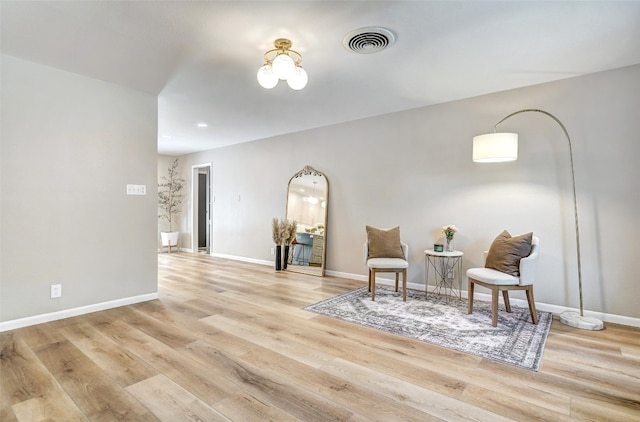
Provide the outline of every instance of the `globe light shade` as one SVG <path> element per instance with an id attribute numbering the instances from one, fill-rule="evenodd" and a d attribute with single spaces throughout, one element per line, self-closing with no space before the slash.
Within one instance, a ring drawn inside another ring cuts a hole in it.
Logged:
<path id="1" fill-rule="evenodd" d="M 292 75 L 295 70 L 295 64 L 292 58 L 287 54 L 280 54 L 275 57 L 272 63 L 272 67 L 275 74 L 278 78 L 282 80 L 286 80 Z"/>
<path id="2" fill-rule="evenodd" d="M 290 88 L 296 90 L 301 90 L 306 86 L 308 81 L 308 77 L 306 72 L 301 66 L 296 66 L 293 72 L 287 79 L 287 83 Z"/>
<path id="3" fill-rule="evenodd" d="M 279 80 L 274 71 L 271 65 L 266 64 L 259 69 L 257 73 L 257 79 L 259 83 L 263 88 L 270 89 L 276 86 Z"/>
<path id="4" fill-rule="evenodd" d="M 503 162 L 516 160 L 518 153 L 518 135 L 515 133 L 491 133 L 473 137 L 473 161 L 482 163 Z"/>
<path id="5" fill-rule="evenodd" d="M 318 204 L 319 200 L 319 199 L 313 196 L 309 196 L 307 200 L 310 204 L 314 204 L 312 205 Z"/>

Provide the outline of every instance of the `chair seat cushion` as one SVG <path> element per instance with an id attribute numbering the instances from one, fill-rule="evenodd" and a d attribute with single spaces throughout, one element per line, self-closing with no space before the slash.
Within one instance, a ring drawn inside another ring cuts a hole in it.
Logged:
<path id="1" fill-rule="evenodd" d="M 506 273 L 501 272 L 493 269 L 487 268 L 472 268 L 467 270 L 467 277 L 475 280 L 489 284 L 500 285 L 519 285 L 519 278 Z"/>
<path id="2" fill-rule="evenodd" d="M 373 269 L 401 269 L 408 268 L 408 263 L 406 260 L 397 258 L 372 258 L 367 260 L 367 264 L 368 268 Z"/>

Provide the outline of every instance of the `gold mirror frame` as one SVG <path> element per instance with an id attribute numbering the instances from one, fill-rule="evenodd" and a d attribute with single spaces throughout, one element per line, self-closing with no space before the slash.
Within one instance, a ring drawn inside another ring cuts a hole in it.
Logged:
<path id="1" fill-rule="evenodd" d="M 297 224 L 296 241 L 292 244 L 289 253 L 287 269 L 296 272 L 320 276 L 324 276 L 325 270 L 329 183 L 327 177 L 321 172 L 309 166 L 305 166 L 302 170 L 293 175 L 289 181 L 288 185 L 286 209 L 286 219 L 295 220 Z"/>

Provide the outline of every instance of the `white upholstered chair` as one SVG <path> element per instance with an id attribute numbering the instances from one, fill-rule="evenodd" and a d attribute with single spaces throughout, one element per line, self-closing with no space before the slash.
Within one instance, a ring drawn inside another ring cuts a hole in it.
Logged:
<path id="1" fill-rule="evenodd" d="M 399 274 L 402 273 L 403 289 L 403 301 L 406 302 L 407 280 L 407 269 L 409 265 L 407 259 L 397 258 L 387 258 L 383 257 L 369 258 L 369 253 L 368 242 L 365 242 L 363 246 L 363 257 L 368 269 L 369 277 L 368 275 L 369 288 L 373 302 L 375 299 L 375 281 L 377 273 L 395 273 L 395 291 L 398 292 L 399 282 Z M 408 244 L 401 242 L 402 249 L 405 258 L 408 257 Z"/>
<path id="2" fill-rule="evenodd" d="M 525 290 L 531 316 L 533 324 L 537 324 L 538 320 L 535 305 L 533 290 L 533 286 L 537 270 L 537 264 L 539 253 L 539 240 L 536 236 L 532 236 L 532 248 L 530 253 L 527 257 L 520 259 L 519 268 L 519 276 L 515 276 L 489 268 L 472 268 L 467 270 L 468 284 L 468 313 L 471 314 L 473 310 L 474 289 L 475 283 L 491 290 L 492 298 L 492 326 L 497 326 L 498 312 L 498 293 L 502 290 L 506 311 L 511 312 L 508 292 L 511 290 Z"/>

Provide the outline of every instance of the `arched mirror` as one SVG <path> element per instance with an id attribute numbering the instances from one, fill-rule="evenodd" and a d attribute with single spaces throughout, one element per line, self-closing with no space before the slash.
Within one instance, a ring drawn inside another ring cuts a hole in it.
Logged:
<path id="1" fill-rule="evenodd" d="M 302 170 L 295 174 L 290 180 L 288 186 L 286 210 L 286 219 L 297 221 L 297 229 L 296 238 L 292 246 L 293 250 L 289 254 L 289 260 L 287 268 L 293 271 L 320 276 L 324 276 L 326 249 L 326 237 L 328 201 L 328 181 L 325 175 L 309 166 L 305 166 Z"/>

